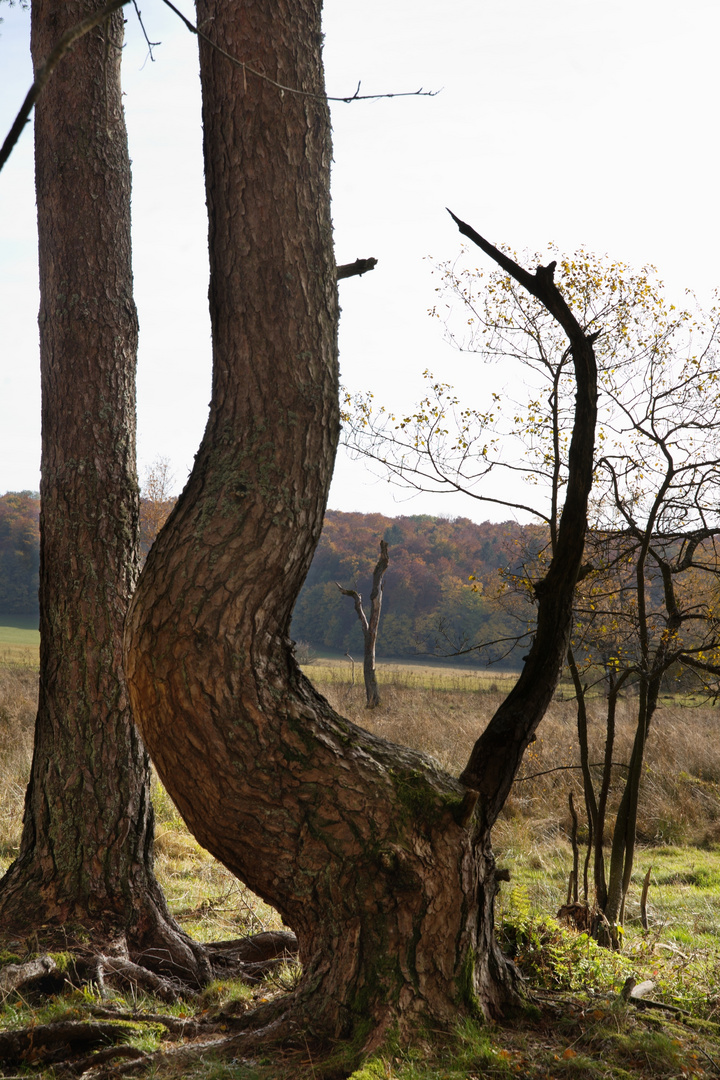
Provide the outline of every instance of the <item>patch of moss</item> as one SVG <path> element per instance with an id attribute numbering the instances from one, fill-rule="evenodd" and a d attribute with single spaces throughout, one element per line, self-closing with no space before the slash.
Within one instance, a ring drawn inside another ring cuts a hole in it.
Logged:
<path id="1" fill-rule="evenodd" d="M 424 772 L 417 770 L 400 771 L 391 769 L 390 774 L 397 796 L 400 802 L 409 812 L 414 820 L 420 819 L 428 821 L 436 819 L 443 808 L 443 802 L 439 799 L 438 794 L 429 783 Z"/>
<path id="2" fill-rule="evenodd" d="M 481 1006 L 475 990 L 475 957 L 472 951 L 468 949 L 457 981 L 459 1001 L 461 1005 L 470 1012 L 471 1016 L 478 1018 L 482 1016 Z"/>
<path id="3" fill-rule="evenodd" d="M 48 954 L 55 963 L 59 972 L 64 974 L 74 967 L 75 958 L 71 953 L 65 952 L 54 952 Z"/>

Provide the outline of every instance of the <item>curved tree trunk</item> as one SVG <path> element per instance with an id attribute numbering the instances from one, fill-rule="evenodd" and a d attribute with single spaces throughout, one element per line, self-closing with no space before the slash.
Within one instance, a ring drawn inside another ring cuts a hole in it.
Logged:
<path id="1" fill-rule="evenodd" d="M 436 768 L 428 758 L 369 734 L 339 717 L 305 679 L 294 661 L 288 634 L 291 612 L 319 537 L 338 437 L 336 325 L 337 300 L 329 208 L 329 122 L 322 81 L 319 0 L 253 0 L 232 5 L 200 0 L 197 21 L 228 54 L 253 58 L 252 68 L 303 94 L 291 93 L 231 66 L 223 56 L 201 43 L 206 176 L 209 209 L 214 373 L 210 418 L 191 478 L 148 558 L 126 622 L 126 670 L 134 713 L 163 781 L 198 841 L 275 908 L 298 935 L 305 977 L 294 995 L 251 1014 L 263 1035 L 287 1033 L 286 1019 L 321 1037 L 352 1039 L 357 1047 L 372 1045 L 391 1022 L 412 1023 L 419 1013 L 447 1022 L 464 1009 L 495 1015 L 517 997 L 512 968 L 502 957 L 493 936 L 494 862 L 489 840 L 490 816 L 474 819 L 478 795 Z"/>
<path id="2" fill-rule="evenodd" d="M 293 660 L 288 633 L 291 612 L 319 537 L 339 432 L 336 330 L 338 309 L 328 190 L 331 151 L 320 55 L 320 4 L 310 0 L 254 2 L 250 4 L 201 3 L 197 20 L 228 53 L 254 57 L 253 67 L 309 96 L 291 94 L 235 69 L 220 55 L 201 44 L 211 261 L 210 299 L 214 347 L 213 397 L 209 421 L 190 481 L 148 558 L 128 619 L 126 667 L 135 715 L 164 782 L 198 840 L 279 912 L 298 935 L 305 976 L 294 1005 L 309 1027 L 326 1036 L 348 1036 L 361 1028 L 377 1030 L 407 1009 L 421 1008 L 448 1020 L 457 1010 L 460 985 L 467 1003 L 496 1014 L 508 993 L 509 977 L 492 935 L 493 858 L 473 825 L 458 824 L 465 790 L 419 755 L 376 738 L 339 718 L 303 677 Z"/>
<path id="3" fill-rule="evenodd" d="M 172 922 L 152 871 L 152 825 L 148 759 L 132 721 L 122 670 L 122 627 L 138 566 L 138 499 L 135 469 L 135 367 L 137 332 L 130 258 L 130 176 L 119 73 L 124 17 L 117 13 L 101 27 L 89 33 L 59 65 L 39 101 L 34 119 L 41 289 L 42 453 L 40 608 L 41 630 L 40 693 L 33 762 L 19 855 L 0 883 L 0 917 L 4 926 L 81 925 L 109 934 L 127 932 L 132 949 L 150 964 L 198 981 L 209 969 L 200 952 Z M 63 32 L 103 5 L 93 0 L 32 0 L 32 53 L 37 69 Z"/>

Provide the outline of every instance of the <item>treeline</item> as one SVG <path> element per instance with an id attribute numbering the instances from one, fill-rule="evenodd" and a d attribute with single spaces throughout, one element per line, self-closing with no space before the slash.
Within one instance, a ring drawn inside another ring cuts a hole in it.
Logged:
<path id="1" fill-rule="evenodd" d="M 39 494 L 34 492 L 25 491 L 17 493 L 8 493 L 0 498 L 0 612 L 8 614 L 36 615 L 38 611 L 39 539 Z"/>
<path id="2" fill-rule="evenodd" d="M 38 616 L 38 603 L 39 571 L 39 526 L 40 496 L 36 491 L 8 492 L 0 498 L 0 613 L 8 615 Z M 141 499 L 140 532 L 141 558 L 145 558 L 158 531 L 174 504 L 174 499 L 155 500 Z"/>
<path id="3" fill-rule="evenodd" d="M 453 663 L 495 663 L 517 669 L 527 648 L 527 640 L 513 647 L 516 636 L 524 631 L 532 610 L 513 593 L 503 594 L 500 572 L 517 573 L 537 530 L 512 524 L 475 523 L 463 518 L 452 519 L 418 515 L 390 518 L 382 515 L 328 511 L 318 549 L 294 611 L 291 632 L 295 640 L 307 642 L 312 648 L 362 655 L 362 636 L 352 600 L 341 595 L 336 584 L 359 591 L 368 604 L 372 573 L 378 558 L 381 538 L 389 544 L 390 565 L 386 575 L 377 651 L 379 657 L 452 657 Z M 491 643 L 480 652 L 458 653 L 481 642 Z"/>
<path id="4" fill-rule="evenodd" d="M 39 524 L 40 498 L 37 492 L 8 492 L 0 498 L 0 614 L 38 616 L 39 558 Z M 141 499 L 140 510 L 140 540 L 141 560 L 145 558 L 156 535 L 174 505 L 174 499 L 165 498 L 161 500 Z"/>
<path id="5" fill-rule="evenodd" d="M 336 582 L 359 591 L 367 602 L 381 538 L 389 544 L 390 564 L 386 577 L 377 653 L 381 657 L 447 657 L 480 642 L 494 642 L 481 652 L 452 657 L 454 663 L 486 663 L 490 660 L 505 666 L 518 667 L 527 643 L 512 648 L 512 639 L 525 628 L 523 620 L 531 616 L 528 606 L 519 605 L 515 593 L 502 600 L 500 571 L 516 572 L 521 552 L 527 552 L 532 530 L 510 522 L 501 525 L 419 515 L 391 518 L 382 515 L 328 511 L 312 567 L 296 605 L 291 628 L 292 636 L 315 649 L 362 654 L 362 636 L 352 601 L 339 592 Z M 37 615 L 39 552 L 39 495 L 30 491 L 0 496 L 0 613 Z M 160 502 L 141 500 L 141 530 L 144 554 L 172 506 L 172 500 Z"/>

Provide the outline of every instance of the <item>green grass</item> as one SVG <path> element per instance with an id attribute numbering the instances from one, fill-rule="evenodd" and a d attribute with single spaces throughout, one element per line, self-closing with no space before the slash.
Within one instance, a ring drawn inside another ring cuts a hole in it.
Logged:
<path id="1" fill-rule="evenodd" d="M 0 615 L 0 666 L 37 668 L 39 661 L 39 653 L 40 635 L 37 626 L 37 618 L 32 616 Z"/>
<path id="2" fill-rule="evenodd" d="M 421 1026 L 403 1040 L 391 1035 L 352 1076 L 352 1080 L 502 1080 L 512 1077 L 597 1080 L 671 1080 L 714 1075 L 708 1059 L 720 1060 L 720 925 L 714 920 L 720 888 L 720 852 L 693 848 L 657 848 L 640 851 L 623 951 L 617 954 L 601 948 L 586 935 L 560 925 L 553 916 L 564 897 L 571 857 L 568 843 L 556 837 L 539 844 L 515 823 L 497 836 L 498 862 L 511 869 L 511 883 L 502 883 L 495 918 L 502 946 L 512 954 L 540 1008 L 496 1025 L 468 1021 L 428 1031 Z M 277 915 L 227 873 L 191 838 L 164 790 L 156 782 L 153 796 L 158 823 L 157 872 L 176 918 L 199 940 L 225 938 L 281 925 Z M 161 1059 L 148 1074 L 161 1080 L 313 1080 L 343 1075 L 307 1046 L 305 1050 L 229 1062 L 214 1058 L 211 1051 L 196 1061 Z M 113 992 L 111 1001 L 124 1010 L 191 1015 L 240 1012 L 292 988 L 293 973 L 254 987 L 229 979 L 209 985 L 197 1003 L 170 1007 L 147 996 L 136 998 Z M 70 992 L 46 1004 L 8 999 L 0 1011 L 0 1026 L 8 1028 L 85 1015 L 100 1001 L 92 989 Z M 621 1000 L 620 991 L 628 974 L 657 982 L 653 997 L 679 1006 L 689 1013 L 687 1019 L 638 1011 Z M 647 857 L 653 860 L 649 931 L 643 932 L 632 915 Z M 157 1025 L 140 1023 L 130 1043 L 147 1052 L 171 1050 L 174 1045 Z M 706 926 L 693 921 L 698 912 L 706 913 Z M 38 1073 L 50 1080 L 50 1069 Z"/>
<path id="3" fill-rule="evenodd" d="M 282 921 L 273 909 L 248 889 L 200 845 L 188 831 L 172 801 L 158 780 L 153 779 L 152 793 L 155 816 L 155 868 L 171 911 L 186 933 L 201 941 L 225 940 L 263 931 L 282 928 Z"/>

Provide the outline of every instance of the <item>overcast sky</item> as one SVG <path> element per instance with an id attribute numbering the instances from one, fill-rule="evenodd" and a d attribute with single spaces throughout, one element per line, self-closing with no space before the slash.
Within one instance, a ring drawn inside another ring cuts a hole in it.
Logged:
<path id="1" fill-rule="evenodd" d="M 717 207 L 720 4 L 712 0 L 501 0 L 325 0 L 325 58 L 328 93 L 351 94 L 360 79 L 365 93 L 433 89 L 437 96 L 334 105 L 333 211 L 338 262 L 374 255 L 380 261 L 374 273 L 341 283 L 341 366 L 343 383 L 353 390 L 371 389 L 393 408 L 408 408 L 421 393 L 423 369 L 460 387 L 467 404 L 482 406 L 488 371 L 443 343 L 441 327 L 426 314 L 436 298 L 432 262 L 455 258 L 461 237 L 444 209 L 447 205 L 494 242 L 541 251 L 550 240 L 569 252 L 581 245 L 637 266 L 654 262 L 673 296 L 692 286 L 706 302 L 719 282 L 716 264 L 720 229 Z M 142 0 L 143 18 L 152 41 L 160 41 L 152 63 L 130 6 L 123 76 L 133 171 L 134 273 L 141 328 L 139 363 L 139 471 L 159 455 L 170 459 L 179 488 L 186 478 L 205 425 L 210 389 L 206 235 L 196 41 L 159 0 Z M 38 488 L 39 480 L 38 300 L 31 126 L 0 175 L 0 491 Z M 407 496 L 341 456 L 329 502 L 334 509 L 505 517 L 469 500 Z M 4 138 L 31 82 L 28 13 L 0 2 L 0 138 Z"/>

